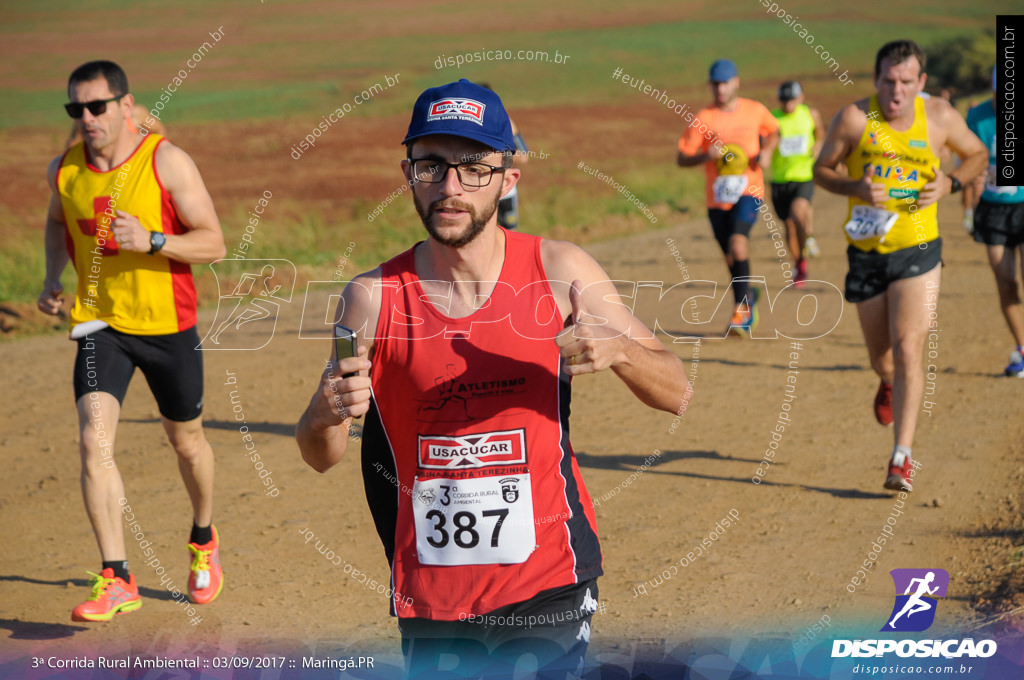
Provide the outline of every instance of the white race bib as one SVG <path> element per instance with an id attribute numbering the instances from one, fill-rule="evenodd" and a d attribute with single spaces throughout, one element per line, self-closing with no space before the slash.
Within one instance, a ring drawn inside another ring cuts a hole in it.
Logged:
<path id="1" fill-rule="evenodd" d="M 852 240 L 857 241 L 879 238 L 882 242 L 892 228 L 898 218 L 898 214 L 893 212 L 867 205 L 857 205 L 852 208 L 851 220 L 843 227 Z"/>
<path id="2" fill-rule="evenodd" d="M 412 497 L 418 558 L 421 564 L 446 566 L 488 564 L 518 564 L 526 561 L 536 546 L 530 473 L 481 477 L 469 479 L 415 478 Z"/>
<path id="3" fill-rule="evenodd" d="M 805 135 L 782 137 L 779 142 L 778 150 L 781 157 L 788 157 L 806 155 L 808 147 L 807 144 L 809 138 Z"/>
<path id="4" fill-rule="evenodd" d="M 725 175 L 717 177 L 713 184 L 714 202 L 729 205 L 736 204 L 743 195 L 748 183 L 746 175 Z"/>
<path id="5" fill-rule="evenodd" d="M 986 178 L 985 191 L 990 193 L 999 194 L 1012 194 L 1016 192 L 1016 187 L 1008 186 L 999 186 L 996 184 L 997 180 L 997 176 L 998 169 L 996 165 L 990 164 L 987 169 Z"/>

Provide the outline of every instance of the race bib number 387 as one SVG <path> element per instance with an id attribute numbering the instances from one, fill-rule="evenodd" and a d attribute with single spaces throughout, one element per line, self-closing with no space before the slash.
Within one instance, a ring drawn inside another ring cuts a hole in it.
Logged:
<path id="1" fill-rule="evenodd" d="M 486 564 L 516 564 L 525 562 L 536 546 L 530 473 L 505 475 L 498 475 L 461 479 L 438 477 L 425 479 L 417 477 L 413 487 L 413 507 L 418 557 L 421 564 L 446 566 Z"/>

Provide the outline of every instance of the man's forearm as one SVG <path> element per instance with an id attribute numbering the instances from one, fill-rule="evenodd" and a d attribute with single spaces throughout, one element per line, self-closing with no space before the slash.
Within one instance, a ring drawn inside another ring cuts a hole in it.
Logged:
<path id="1" fill-rule="evenodd" d="M 640 401 L 649 407 L 676 414 L 685 400 L 685 396 L 691 389 L 682 361 L 675 355 L 667 351 L 652 350 L 630 339 L 626 351 L 628 361 L 613 366 L 612 369 Z"/>
<path id="2" fill-rule="evenodd" d="M 70 258 L 67 249 L 64 237 L 64 224 L 48 218 L 45 229 L 46 281 L 55 283 L 59 282 L 62 274 Z"/>
<path id="3" fill-rule="evenodd" d="M 961 165 L 948 175 L 953 176 L 965 186 L 971 182 L 987 168 L 988 162 L 988 153 L 986 149 L 977 153 L 971 154 L 961 160 Z"/>
<path id="4" fill-rule="evenodd" d="M 189 264 L 203 264 L 215 261 L 224 257 L 226 253 L 223 239 L 218 233 L 207 229 L 202 230 L 194 230 L 178 235 L 166 235 L 166 242 L 163 248 L 159 251 L 164 257 Z"/>
<path id="5" fill-rule="evenodd" d="M 709 160 L 709 155 L 706 153 L 695 155 L 688 155 L 681 152 L 677 152 L 677 165 L 680 167 L 691 167 L 703 164 Z"/>
<path id="6" fill-rule="evenodd" d="M 819 186 L 828 191 L 839 195 L 848 196 L 854 195 L 859 182 L 850 179 L 844 176 L 834 169 L 821 166 L 814 166 L 813 173 L 815 183 Z"/>
<path id="7" fill-rule="evenodd" d="M 319 428 L 314 425 L 308 409 L 300 420 L 296 429 L 296 438 L 303 460 L 316 471 L 323 473 L 332 467 L 342 459 L 347 449 L 348 437 L 352 419 L 347 419 L 338 425 L 325 428 Z"/>
<path id="8" fill-rule="evenodd" d="M 767 162 L 763 164 L 766 168 L 769 165 L 774 152 L 778 145 L 779 139 L 778 133 L 775 133 L 768 137 L 760 139 L 761 146 L 760 157 L 766 159 Z"/>

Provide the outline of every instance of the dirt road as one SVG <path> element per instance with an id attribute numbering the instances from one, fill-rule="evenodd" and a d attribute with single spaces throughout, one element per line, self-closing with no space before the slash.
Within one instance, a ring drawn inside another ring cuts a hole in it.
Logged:
<path id="1" fill-rule="evenodd" d="M 722 304 L 703 341 L 672 344 L 694 377 L 695 395 L 682 418 L 647 410 L 610 374 L 576 379 L 571 437 L 597 510 L 605 563 L 594 633 L 594 655 L 613 655 L 636 644 L 679 641 L 714 635 L 777 634 L 791 639 L 826 616 L 833 636 L 848 628 L 880 626 L 891 608 L 893 587 L 886 571 L 904 567 L 941 567 L 951 576 L 936 628 L 963 630 L 981 617 L 977 603 L 1005 561 L 1005 533 L 989 530 L 995 519 L 1016 512 L 1024 466 L 1020 396 L 1024 383 L 999 377 L 1009 345 L 982 250 L 959 227 L 959 209 L 948 200 L 940 209 L 946 243 L 931 405 L 922 417 L 913 455 L 921 462 L 915 490 L 902 508 L 882 485 L 892 432 L 875 424 L 871 407 L 875 386 L 852 307 L 835 308 L 845 269 L 841 201 L 816 197 L 818 237 L 825 255 L 810 264 L 819 316 L 839 319 L 834 330 L 817 339 L 718 340 L 729 304 Z M 206 352 L 206 426 L 218 459 L 216 523 L 222 535 L 226 587 L 215 604 L 198 610 L 202 620 L 193 625 L 129 536 L 129 559 L 146 601 L 141 610 L 100 627 L 70 623 L 69 610 L 85 597 L 86 569 L 97 568 L 97 551 L 81 503 L 70 375 L 75 350 L 64 337 L 41 337 L 0 345 L 8 403 L 0 419 L 0 460 L 8 483 L 0 501 L 3 515 L 3 624 L 10 632 L 2 647 L 4 660 L 46 654 L 226 653 L 233 648 L 295 654 L 380 654 L 378 664 L 398 664 L 398 636 L 384 597 L 360 581 L 357 571 L 386 584 L 387 568 L 367 510 L 355 454 L 322 476 L 303 465 L 291 434 L 327 356 L 327 341 L 298 338 L 305 281 L 299 281 L 293 303 L 283 305 L 270 344 L 259 350 Z M 130 505 L 156 557 L 178 587 L 187 580 L 188 502 L 143 379 L 136 376 L 125 402 L 116 451 Z M 686 279 L 720 281 L 725 271 L 706 223 L 662 214 L 663 229 L 590 248 L 615 280 L 678 283 Z M 801 293 L 783 288 L 782 270 L 761 223 L 755 237 L 753 274 L 763 276 L 775 309 L 761 326 L 793 330 Z M 677 335 L 694 329 L 668 299 L 658 305 L 649 285 L 636 298 L 639 317 Z M 245 449 L 236 417 L 240 409 L 274 485 L 265 486 Z M 850 584 L 891 515 L 891 538 L 858 585 Z M 726 288 L 690 284 L 710 295 L 700 305 L 699 319 L 709 319 Z M 776 423 L 785 424 L 774 458 L 762 466 Z M 812 316 L 813 298 L 798 308 L 804 324 Z M 336 554 L 335 564 L 317 550 L 317 543 Z M 252 334 L 268 334 L 269 325 L 257 321 Z M 200 328 L 213 325 L 213 312 L 205 313 Z M 767 471 L 755 485 L 759 465 Z"/>

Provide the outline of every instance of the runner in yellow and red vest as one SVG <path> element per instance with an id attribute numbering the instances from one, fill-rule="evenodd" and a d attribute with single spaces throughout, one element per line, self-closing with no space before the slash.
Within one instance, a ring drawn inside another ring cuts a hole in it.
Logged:
<path id="1" fill-rule="evenodd" d="M 962 116 L 943 98 L 919 98 L 925 84 L 926 55 L 916 43 L 904 39 L 884 44 L 875 57 L 875 95 L 846 106 L 834 117 L 814 169 L 815 181 L 826 190 L 850 197 L 846 224 L 849 270 L 846 280 L 845 298 L 856 306 L 872 367 L 881 380 L 874 403 L 875 417 L 882 426 L 895 423 L 894 442 L 884 487 L 904 493 L 912 490 L 912 477 L 919 462 L 912 462 L 911 449 L 919 410 L 924 394 L 923 347 L 929 330 L 936 323 L 942 247 L 936 215 L 937 200 L 968 183 L 986 167 L 987 150 L 968 128 Z M 947 146 L 963 159 L 961 166 L 948 176 L 939 169 L 938 151 Z M 842 163 L 847 167 L 848 177 L 836 169 Z"/>
<path id="2" fill-rule="evenodd" d="M 194 603 L 205 604 L 215 599 L 223 583 L 217 532 L 212 525 L 213 454 L 202 430 L 203 372 L 196 323 L 196 295 L 190 264 L 213 262 L 225 254 L 223 236 L 212 201 L 190 156 L 157 134 L 144 135 L 131 123 L 133 100 L 124 71 L 111 61 L 92 61 L 78 67 L 69 77 L 67 111 L 84 139 L 49 164 L 48 181 L 53 192 L 46 222 L 46 279 L 37 305 L 43 312 L 58 315 L 63 305 L 61 275 L 70 259 L 79 278 L 71 314 L 71 337 L 78 344 L 73 381 L 81 434 L 82 490 L 103 563 L 99 574 L 93 574 L 91 596 L 71 613 L 74 621 L 100 622 L 142 606 L 137 585 L 127 566 L 123 528 L 136 520 L 112 455 L 121 405 L 136 366 L 142 371 L 157 402 L 165 432 L 177 454 L 179 467 L 193 507 L 193 521 L 188 546 L 191 562 L 187 593 Z"/>

